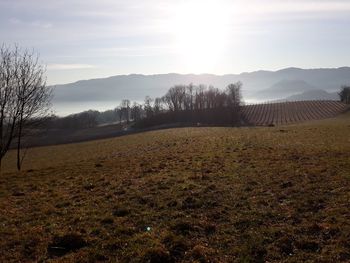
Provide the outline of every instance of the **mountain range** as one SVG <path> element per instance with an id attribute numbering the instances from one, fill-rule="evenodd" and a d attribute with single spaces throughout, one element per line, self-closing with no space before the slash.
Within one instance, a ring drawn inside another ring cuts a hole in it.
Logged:
<path id="1" fill-rule="evenodd" d="M 342 85 L 350 85 L 350 67 L 343 67 L 339 68 L 302 69 L 298 68 L 288 68 L 276 71 L 257 71 L 248 73 L 220 75 L 206 74 L 194 75 L 196 74 L 176 74 L 176 73 L 152 75 L 130 74 L 132 75 L 119 75 L 106 78 L 83 80 L 67 84 L 54 86 L 54 96 L 53 103 L 60 112 L 59 105 L 65 105 L 65 107 L 71 107 L 68 105 L 84 104 L 88 105 L 89 102 L 101 105 L 106 105 L 110 103 L 117 105 L 121 100 L 126 98 L 135 101 L 142 102 L 145 96 L 158 97 L 164 95 L 170 87 L 179 84 L 188 84 L 192 83 L 196 85 L 200 84 L 211 85 L 218 88 L 225 88 L 228 84 L 240 81 L 243 83 L 242 93 L 245 101 L 264 101 L 284 99 L 288 98 L 298 100 L 305 98 L 326 99 L 331 97 L 335 98 L 334 94 L 339 90 Z M 329 97 L 328 93 L 333 94 Z"/>

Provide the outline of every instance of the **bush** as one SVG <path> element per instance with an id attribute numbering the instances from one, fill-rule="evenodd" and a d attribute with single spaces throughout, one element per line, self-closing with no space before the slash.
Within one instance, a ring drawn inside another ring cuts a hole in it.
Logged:
<path id="1" fill-rule="evenodd" d="M 62 256 L 70 252 L 78 250 L 86 246 L 87 246 L 87 242 L 83 239 L 81 235 L 72 233 L 74 234 L 69 234 L 62 236 L 55 236 L 52 241 L 48 246 L 48 253 L 51 257 L 54 256 Z"/>

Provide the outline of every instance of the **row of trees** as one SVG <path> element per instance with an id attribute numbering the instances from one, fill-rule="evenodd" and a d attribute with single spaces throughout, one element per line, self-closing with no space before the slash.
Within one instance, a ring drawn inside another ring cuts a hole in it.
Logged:
<path id="1" fill-rule="evenodd" d="M 47 118 L 45 127 L 51 129 L 81 129 L 90 128 L 98 126 L 99 122 L 98 121 L 98 117 L 101 113 L 97 111 L 89 110 L 90 111 L 85 111 L 80 113 L 74 114 L 64 117 L 59 117 L 54 115 Z"/>
<path id="2" fill-rule="evenodd" d="M 132 119 L 136 121 L 135 127 L 148 127 L 150 126 L 176 122 L 183 123 L 196 123 L 211 124 L 232 125 L 237 124 L 240 118 L 239 111 L 241 103 L 241 91 L 242 83 L 238 82 L 233 84 L 228 85 L 224 91 L 210 86 L 209 87 L 202 85 L 197 86 L 191 85 L 177 85 L 169 89 L 167 93 L 162 97 L 153 99 L 147 96 L 143 105 L 134 103 L 130 110 L 132 114 Z"/>
<path id="3" fill-rule="evenodd" d="M 91 128 L 106 123 L 117 123 L 128 124 L 133 121 L 139 127 L 149 126 L 173 122 L 201 123 L 212 124 L 218 123 L 228 125 L 232 125 L 237 121 L 239 110 L 241 103 L 241 89 L 242 85 L 239 81 L 238 83 L 228 85 L 224 91 L 210 86 L 209 87 L 202 85 L 197 86 L 191 85 L 177 85 L 169 89 L 164 96 L 153 99 L 147 95 L 143 104 L 142 104 L 125 99 L 121 101 L 119 106 L 112 110 L 101 112 L 91 110 L 61 118 L 54 116 L 50 118 L 49 128 L 68 129 L 74 129 Z"/>
<path id="4" fill-rule="evenodd" d="M 195 123 L 199 122 L 209 124 L 222 123 L 220 124 L 232 125 L 237 119 L 241 102 L 241 91 L 242 83 L 238 82 L 233 84 L 228 85 L 224 91 L 210 86 L 209 87 L 202 85 L 197 86 L 191 85 L 177 85 L 169 89 L 164 96 L 153 99 L 147 95 L 143 104 L 142 104 L 125 99 L 121 101 L 119 106 L 112 110 L 101 112 L 90 110 L 60 118 L 56 116 L 49 117 L 48 128 L 65 129 L 81 129 L 95 127 L 101 124 L 110 123 L 117 123 L 128 124 L 131 122 L 135 122 L 137 126 L 141 127 L 155 125 L 172 122 L 189 122 Z"/>
<path id="5" fill-rule="evenodd" d="M 29 126 L 36 124 L 35 120 L 39 120 L 46 116 L 50 107 L 51 91 L 47 86 L 44 74 L 45 70 L 39 62 L 38 57 L 33 51 L 23 50 L 16 46 L 12 48 L 2 45 L 0 48 L 0 168 L 1 166 L 1 161 L 14 142 L 17 149 L 17 167 L 19 171 L 25 154 L 21 154 L 22 142 L 23 135 L 29 128 Z"/>
<path id="6" fill-rule="evenodd" d="M 114 109 L 101 112 L 94 110 L 90 110 L 82 112 L 76 114 L 72 114 L 64 117 L 59 117 L 55 115 L 51 116 L 47 118 L 45 123 L 45 127 L 51 129 L 72 129 L 70 130 L 81 129 L 92 128 L 100 125 L 118 123 L 128 123 L 136 117 L 141 115 L 141 113 L 135 113 L 135 107 L 126 107 L 124 108 L 118 107 Z M 142 110 L 141 107 L 137 107 L 137 111 Z"/>

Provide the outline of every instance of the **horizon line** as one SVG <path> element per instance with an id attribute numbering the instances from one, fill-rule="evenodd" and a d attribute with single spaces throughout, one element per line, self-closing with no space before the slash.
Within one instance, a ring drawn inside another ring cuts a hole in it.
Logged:
<path id="1" fill-rule="evenodd" d="M 150 74 L 138 73 L 120 74 L 112 75 L 104 77 L 100 77 L 88 79 L 81 79 L 76 81 L 64 83 L 51 84 L 47 86 L 59 86 L 72 84 L 77 83 L 83 81 L 99 80 L 103 79 L 107 79 L 115 77 L 141 76 L 150 76 L 171 75 L 182 75 L 187 76 L 191 75 L 195 76 L 208 75 L 221 77 L 231 75 L 235 75 L 239 76 L 239 75 L 256 73 L 261 72 L 267 72 L 274 73 L 285 70 L 322 70 L 341 69 L 350 68 L 350 66 L 329 67 L 307 68 L 303 68 L 295 67 L 291 66 L 291 67 L 282 68 L 277 70 L 263 70 L 265 69 L 250 71 L 244 71 L 240 73 L 227 73 L 223 74 L 205 73 L 179 73 L 177 72 L 159 73 Z"/>

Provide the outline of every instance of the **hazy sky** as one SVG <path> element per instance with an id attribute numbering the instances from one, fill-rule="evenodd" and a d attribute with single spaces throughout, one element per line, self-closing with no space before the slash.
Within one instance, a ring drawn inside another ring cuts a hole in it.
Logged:
<path id="1" fill-rule="evenodd" d="M 150 74 L 175 72 L 182 73 L 211 73 L 220 74 L 267 69 L 273 70 L 292 66 L 305 68 L 349 66 L 350 57 L 350 0 L 326 0 L 203 0 L 78 0 L 0 0 L 0 41 L 9 44 L 17 43 L 21 46 L 33 48 L 40 53 L 41 60 L 47 65 L 48 84 L 65 83 L 85 79 L 121 74 L 139 73 Z"/>

